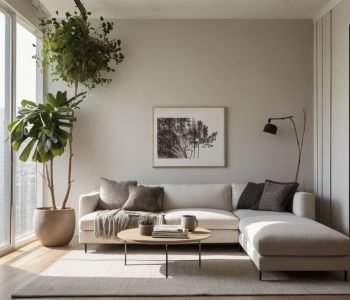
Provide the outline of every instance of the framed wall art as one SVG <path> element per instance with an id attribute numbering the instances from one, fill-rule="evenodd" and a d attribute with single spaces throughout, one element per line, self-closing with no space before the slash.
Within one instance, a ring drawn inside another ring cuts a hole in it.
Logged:
<path id="1" fill-rule="evenodd" d="M 153 167 L 225 167 L 225 107 L 153 107 Z"/>

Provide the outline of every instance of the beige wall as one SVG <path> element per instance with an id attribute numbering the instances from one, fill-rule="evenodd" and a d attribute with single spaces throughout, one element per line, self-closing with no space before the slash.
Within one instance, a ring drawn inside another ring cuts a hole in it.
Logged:
<path id="1" fill-rule="evenodd" d="M 315 23 L 315 56 L 316 60 L 315 69 L 315 100 L 314 104 L 315 112 L 315 190 L 320 204 L 319 209 L 320 221 L 344 233 L 349 235 L 349 41 L 350 1 L 343 1 Z"/>
<path id="2" fill-rule="evenodd" d="M 268 117 L 294 114 L 297 127 L 301 128 L 302 115 L 301 107 L 306 105 L 308 121 L 300 177 L 301 189 L 313 191 L 313 109 L 312 105 L 313 37 L 312 21 L 296 20 L 124 20 L 117 22 L 123 49 L 126 58 L 113 77 L 113 81 L 107 88 L 98 88 L 91 92 L 78 114 L 78 122 L 74 134 L 74 185 L 71 195 L 71 204 L 77 208 L 78 196 L 98 186 L 100 176 L 119 180 L 134 179 L 144 183 L 212 183 L 262 181 L 267 178 L 283 181 L 293 181 L 296 169 L 297 149 L 291 124 L 286 121 L 275 122 L 279 127 L 278 135 L 274 136 L 261 132 Z M 222 105 L 227 107 L 227 168 L 152 169 L 152 107 L 156 105 Z M 66 176 L 65 164 L 60 160 L 56 165 L 56 184 L 61 197 Z M 50 85 L 50 89 L 55 89 L 58 85 Z"/>

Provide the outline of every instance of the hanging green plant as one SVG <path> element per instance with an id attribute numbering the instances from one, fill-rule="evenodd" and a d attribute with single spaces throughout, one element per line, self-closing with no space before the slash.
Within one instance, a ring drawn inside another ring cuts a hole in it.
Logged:
<path id="1" fill-rule="evenodd" d="M 121 51 L 121 40 L 108 37 L 114 28 L 114 23 L 107 21 L 102 17 L 100 17 L 100 24 L 94 28 L 88 18 L 91 14 L 81 7 L 80 13 L 76 12 L 73 14 L 66 12 L 64 20 L 54 17 L 47 19 L 41 18 L 39 25 L 43 32 L 43 43 L 42 52 L 36 58 L 39 63 L 43 67 L 50 66 L 52 73 L 53 80 L 62 80 L 71 85 L 77 86 L 80 83 L 90 89 L 96 87 L 96 85 L 103 85 L 108 83 L 112 80 L 106 74 L 115 71 L 114 67 L 109 66 L 113 61 L 117 64 L 121 63 L 124 57 Z"/>

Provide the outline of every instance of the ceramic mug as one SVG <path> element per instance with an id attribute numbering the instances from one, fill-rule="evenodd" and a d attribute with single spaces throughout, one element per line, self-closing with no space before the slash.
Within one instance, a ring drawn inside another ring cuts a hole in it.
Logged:
<path id="1" fill-rule="evenodd" d="M 193 215 L 183 215 L 181 218 L 181 226 L 190 231 L 194 231 L 198 225 L 198 222 L 195 216 Z"/>

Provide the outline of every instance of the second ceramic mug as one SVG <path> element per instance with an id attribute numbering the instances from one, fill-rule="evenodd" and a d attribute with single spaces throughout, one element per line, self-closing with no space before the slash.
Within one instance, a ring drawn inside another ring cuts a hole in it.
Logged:
<path id="1" fill-rule="evenodd" d="M 190 231 L 194 231 L 197 227 L 198 226 L 198 222 L 195 216 L 193 215 L 183 215 L 181 218 L 181 226 Z"/>

